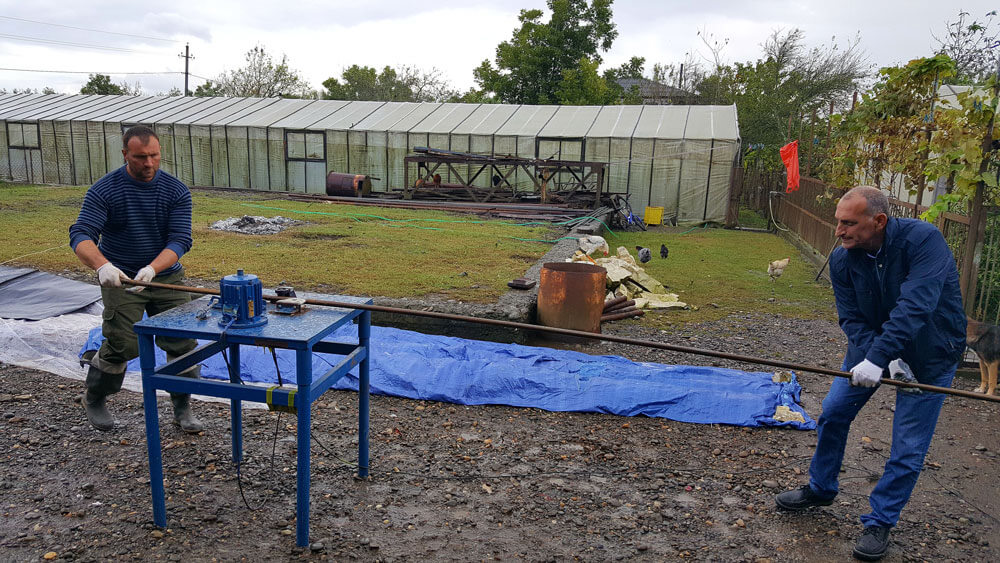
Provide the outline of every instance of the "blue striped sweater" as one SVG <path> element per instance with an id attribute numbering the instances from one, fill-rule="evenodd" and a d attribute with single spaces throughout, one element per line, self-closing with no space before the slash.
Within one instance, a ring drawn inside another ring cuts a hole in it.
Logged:
<path id="1" fill-rule="evenodd" d="M 141 182 L 129 176 L 123 166 L 101 178 L 87 191 L 78 219 L 69 229 L 70 245 L 74 250 L 81 241 L 90 239 L 95 242 L 104 256 L 127 275 L 133 278 L 138 270 L 152 262 L 165 249 L 170 249 L 180 257 L 192 247 L 191 224 L 192 200 L 187 186 L 166 172 L 159 171 L 151 182 Z M 181 267 L 178 262 L 160 274 L 172 273 Z"/>

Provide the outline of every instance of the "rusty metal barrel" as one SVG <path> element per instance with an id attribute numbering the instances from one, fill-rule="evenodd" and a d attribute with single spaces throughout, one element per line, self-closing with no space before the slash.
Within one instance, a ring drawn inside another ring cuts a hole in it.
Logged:
<path id="1" fill-rule="evenodd" d="M 370 195 L 371 191 L 371 180 L 367 175 L 330 172 L 327 177 L 326 182 L 326 194 L 330 196 L 353 197 L 362 197 Z"/>
<path id="2" fill-rule="evenodd" d="M 578 262 L 551 262 L 542 265 L 537 302 L 538 322 L 546 326 L 600 333 L 600 325 L 604 302 L 607 271 L 602 267 L 591 264 Z"/>

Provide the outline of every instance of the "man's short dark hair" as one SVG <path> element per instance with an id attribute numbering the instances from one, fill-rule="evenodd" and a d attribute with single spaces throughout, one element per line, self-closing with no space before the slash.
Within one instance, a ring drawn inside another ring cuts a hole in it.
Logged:
<path id="1" fill-rule="evenodd" d="M 863 185 L 854 187 L 847 191 L 841 199 L 847 199 L 855 197 L 861 197 L 865 199 L 867 203 L 866 208 L 866 215 L 873 217 L 881 213 L 889 215 L 889 204 L 888 199 L 884 192 L 876 187 Z"/>
<path id="2" fill-rule="evenodd" d="M 159 140 L 158 136 L 152 128 L 142 125 L 135 125 L 124 132 L 122 141 L 123 143 L 123 149 L 127 150 L 130 139 L 137 136 L 143 144 L 148 144 L 150 137 Z"/>

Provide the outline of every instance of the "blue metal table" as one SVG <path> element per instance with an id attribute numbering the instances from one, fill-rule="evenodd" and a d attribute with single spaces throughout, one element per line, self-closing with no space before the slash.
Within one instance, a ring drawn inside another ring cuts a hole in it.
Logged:
<path id="1" fill-rule="evenodd" d="M 199 299 L 136 323 L 133 328 L 138 335 L 154 522 L 158 527 L 166 527 L 166 515 L 160 434 L 156 397 L 156 390 L 228 398 L 231 402 L 232 451 L 234 463 L 242 461 L 242 401 L 269 403 L 280 406 L 294 406 L 297 411 L 297 507 L 296 542 L 299 547 L 309 544 L 309 513 L 311 404 L 337 381 L 355 367 L 359 365 L 359 476 L 367 476 L 369 456 L 369 366 L 370 311 L 307 305 L 303 312 L 295 315 L 275 314 L 269 304 L 268 323 L 259 327 L 223 330 L 220 324 L 221 310 L 208 307 L 208 299 Z M 295 389 L 277 386 L 269 388 L 242 384 L 239 371 L 241 344 L 296 350 Z M 157 368 L 154 352 L 154 338 L 159 336 L 197 339 L 212 341 Z M 229 382 L 179 377 L 179 373 L 221 352 L 228 348 Z M 344 360 L 315 379 L 312 371 L 312 352 L 339 354 Z M 342 325 L 356 319 L 358 329 L 358 344 L 321 341 Z M 371 299 L 347 296 L 309 296 L 345 303 L 372 304 Z"/>

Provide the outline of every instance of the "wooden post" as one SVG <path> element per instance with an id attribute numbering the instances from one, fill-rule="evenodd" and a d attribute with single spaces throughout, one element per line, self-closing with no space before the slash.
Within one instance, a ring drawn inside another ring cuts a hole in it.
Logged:
<path id="1" fill-rule="evenodd" d="M 811 167 L 813 152 L 815 141 L 815 132 L 816 112 L 814 109 L 811 117 L 810 134 L 807 154 L 806 163 L 806 176 L 811 176 Z"/>
<path id="2" fill-rule="evenodd" d="M 960 275 L 960 286 L 962 290 L 966 314 L 971 315 L 975 304 L 979 265 L 982 253 L 983 241 L 985 237 L 985 218 L 984 201 L 985 183 L 981 179 L 977 183 L 972 205 L 972 210 Z M 987 172 L 990 159 L 986 157 L 991 151 L 994 137 L 995 113 L 989 120 L 981 146 L 982 153 L 984 157 L 979 168 L 980 178 Z M 1000 95 L 1000 58 L 998 58 L 998 66 L 996 76 L 998 80 L 994 83 L 993 92 L 994 99 Z"/>
<path id="3" fill-rule="evenodd" d="M 832 141 L 832 116 L 834 112 L 834 102 L 831 100 L 829 108 L 828 120 L 827 133 L 827 141 L 826 145 L 827 151 L 826 157 L 827 159 L 831 158 L 830 150 Z"/>

